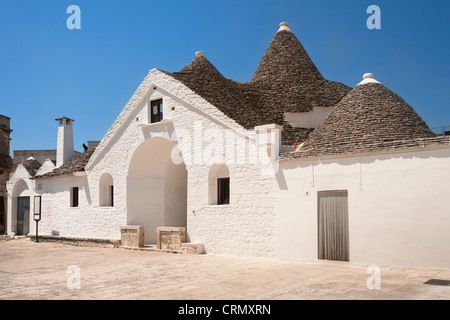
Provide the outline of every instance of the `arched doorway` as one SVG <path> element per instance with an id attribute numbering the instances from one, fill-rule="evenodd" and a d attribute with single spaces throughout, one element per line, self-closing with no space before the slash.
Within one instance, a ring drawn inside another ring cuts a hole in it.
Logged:
<path id="1" fill-rule="evenodd" d="M 14 188 L 12 200 L 12 215 L 12 231 L 17 235 L 28 235 L 30 226 L 30 192 L 27 183 L 23 180 L 19 180 L 16 184 Z"/>
<path id="2" fill-rule="evenodd" d="M 127 224 L 132 225 L 143 225 L 145 234 L 145 244 L 153 244 L 157 242 L 156 235 L 156 228 L 164 226 L 169 227 L 186 227 L 187 219 L 187 172 L 185 164 L 178 165 L 173 163 L 171 159 L 171 154 L 175 144 L 165 138 L 155 137 L 147 140 L 140 145 L 136 150 L 131 160 L 128 172 L 127 183 Z"/>

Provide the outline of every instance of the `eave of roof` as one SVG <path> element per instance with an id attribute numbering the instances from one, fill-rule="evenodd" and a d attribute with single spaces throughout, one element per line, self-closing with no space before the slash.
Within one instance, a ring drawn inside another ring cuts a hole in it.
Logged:
<path id="1" fill-rule="evenodd" d="M 450 148 L 450 136 L 435 136 L 437 137 L 420 138 L 405 140 L 381 141 L 377 143 L 367 144 L 362 148 L 356 148 L 350 152 L 343 152 L 339 150 L 339 147 L 326 153 L 317 153 L 311 150 L 305 151 L 301 147 L 292 152 L 281 153 L 279 157 L 279 161 L 305 160 L 310 159 L 342 157 L 351 157 L 359 155 L 370 155 L 378 153 L 409 152 L 407 151 L 423 151 L 437 149 L 446 149 Z"/>

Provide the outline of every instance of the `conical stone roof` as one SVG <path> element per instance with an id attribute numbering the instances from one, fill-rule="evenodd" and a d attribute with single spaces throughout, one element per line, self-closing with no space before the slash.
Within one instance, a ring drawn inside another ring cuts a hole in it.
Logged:
<path id="1" fill-rule="evenodd" d="M 280 29 L 272 40 L 250 82 L 239 82 L 224 77 L 209 61 L 203 52 L 196 52 L 196 58 L 178 72 L 165 72 L 184 84 L 245 128 L 250 129 L 258 125 L 273 123 L 284 125 L 284 112 L 304 112 L 311 111 L 314 106 L 332 107 L 338 102 L 352 89 L 340 83 L 329 81 L 322 76 L 299 41 L 285 23 L 282 23 Z M 290 141 L 289 137 L 284 141 Z"/>
<path id="2" fill-rule="evenodd" d="M 311 81 L 324 79 L 304 48 L 293 32 L 285 30 L 279 30 L 270 43 L 263 56 L 252 78 L 252 81 L 264 81 L 271 82 L 275 80 L 288 81 Z"/>
<path id="3" fill-rule="evenodd" d="M 259 87 L 262 97 L 261 101 L 267 113 L 276 106 L 280 106 L 286 112 L 304 112 L 311 111 L 314 106 L 329 107 L 334 105 L 342 99 L 351 89 L 351 88 L 341 83 L 330 81 L 324 78 L 300 42 L 294 34 L 288 27 L 288 23 L 280 23 L 280 29 L 273 38 L 261 60 L 255 72 L 251 81 L 254 85 Z"/>
<path id="4" fill-rule="evenodd" d="M 258 108 L 259 100 L 259 92 L 248 83 L 234 81 L 223 76 L 204 55 L 199 55 L 178 72 L 167 73 L 183 83 L 206 100 L 247 129 L 265 123 L 265 117 L 260 108 Z"/>
<path id="5" fill-rule="evenodd" d="M 298 153 L 304 156 L 319 156 L 335 154 L 344 154 L 364 152 L 384 149 L 401 144 L 406 141 L 431 138 L 435 137 L 435 135 L 416 111 L 398 95 L 380 83 L 368 77 L 338 103 L 322 123 L 311 133 Z"/>

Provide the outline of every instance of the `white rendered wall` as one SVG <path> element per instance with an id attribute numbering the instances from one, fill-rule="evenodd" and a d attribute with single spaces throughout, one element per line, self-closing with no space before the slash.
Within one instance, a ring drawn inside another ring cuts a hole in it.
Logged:
<path id="1" fill-rule="evenodd" d="M 246 134 L 245 130 L 203 99 L 174 79 L 156 70 L 152 70 L 105 136 L 89 164 L 87 170 L 87 177 L 92 203 L 98 203 L 98 185 L 101 175 L 107 171 L 113 176 L 115 188 L 115 208 L 122 224 L 140 223 L 146 219 L 162 226 L 166 223 L 159 214 L 151 216 L 145 207 L 160 206 L 158 200 L 152 198 L 146 190 L 155 190 L 155 196 L 164 185 L 163 181 L 154 181 L 154 186 L 136 186 L 140 183 L 150 183 L 148 179 L 140 182 L 134 177 L 128 177 L 131 162 L 137 148 L 148 139 L 158 137 L 173 140 L 181 146 L 188 141 L 178 141 L 181 131 L 194 135 L 194 131 L 200 129 L 195 125 L 201 123 L 200 130 L 204 136 L 215 130 L 222 132 L 230 128 Z M 231 204 L 226 206 L 209 206 L 208 201 L 208 179 L 209 167 L 205 164 L 195 164 L 199 154 L 195 153 L 191 159 L 191 164 L 187 166 L 187 237 L 190 241 L 204 243 L 207 252 L 237 255 L 275 257 L 273 198 L 273 178 L 261 176 L 260 169 L 254 165 L 229 165 L 231 185 Z M 163 98 L 164 118 L 172 121 L 147 125 L 148 113 L 147 107 L 148 101 Z M 146 206 L 139 205 L 141 212 L 134 210 L 132 214 L 128 213 L 127 206 L 145 198 L 148 202 Z M 147 242 L 150 238 L 156 242 L 156 235 L 146 235 L 151 231 L 145 230 Z M 98 208 L 84 208 L 83 211 L 95 213 Z M 115 233 L 111 232 L 110 236 L 120 237 L 120 229 Z M 111 223 L 117 217 L 111 216 Z M 139 189 L 141 193 L 130 191 Z M 81 223 L 89 224 L 89 219 Z M 239 157 L 234 153 L 233 158 Z"/>
<path id="2" fill-rule="evenodd" d="M 34 196 L 34 185 L 33 180 L 30 179 L 30 174 L 22 164 L 19 164 L 15 170 L 10 175 L 9 179 L 7 183 L 7 194 L 8 198 L 7 205 L 7 222 L 6 231 L 8 235 L 16 234 L 17 230 L 17 209 L 18 197 L 30 197 L 30 214 L 27 220 L 29 224 L 28 226 L 29 234 L 35 234 L 35 224 L 30 222 L 33 222 L 31 214 L 34 209 L 34 204 L 32 200 Z"/>
<path id="3" fill-rule="evenodd" d="M 317 192 L 329 190 L 348 190 L 350 253 L 350 263 L 383 266 L 444 269 L 450 271 L 450 212 L 449 208 L 450 150 L 436 150 L 373 155 L 350 158 L 342 158 L 285 162 L 280 165 L 282 169 L 278 177 L 278 185 L 276 195 L 276 211 L 277 257 L 285 259 L 317 260 Z"/>
<path id="4" fill-rule="evenodd" d="M 124 217 L 122 212 L 115 207 L 103 207 L 99 205 L 98 198 L 98 183 L 90 185 L 85 177 L 78 177 L 71 175 L 36 180 L 36 188 L 41 190 L 36 190 L 36 194 L 42 195 L 42 211 L 41 220 L 39 224 L 39 233 L 43 235 L 56 235 L 70 237 L 92 238 L 105 239 L 120 239 L 120 226 L 124 224 Z M 70 207 L 70 187 L 79 187 L 79 207 Z M 93 199 L 92 195 L 96 195 L 96 199 Z"/>
<path id="5" fill-rule="evenodd" d="M 164 201 L 165 205 L 164 210 L 164 226 L 179 227 L 187 227 L 187 171 L 185 165 L 176 165 L 171 162 L 167 165 L 164 183 Z"/>
<path id="6" fill-rule="evenodd" d="M 284 113 L 284 117 L 285 121 L 293 127 L 304 128 L 315 128 L 322 123 L 328 114 L 332 111 L 332 107 L 313 107 L 313 110 L 309 112 L 293 113 Z"/>
<path id="7" fill-rule="evenodd" d="M 189 143 L 187 136 L 197 134 L 211 136 L 219 131 L 225 137 L 225 130 L 234 129 L 241 139 L 232 147 L 241 151 L 250 136 L 254 138 L 254 132 L 248 132 L 178 81 L 155 69 L 148 75 L 105 136 L 88 164 L 85 177 L 77 177 L 72 175 L 36 180 L 42 194 L 43 212 L 40 227 L 42 234 L 56 234 L 64 236 L 120 239 L 120 226 L 128 224 L 147 224 L 151 227 L 145 229 L 146 242 L 156 243 L 156 226 L 187 224 L 187 240 L 204 244 L 207 252 L 236 255 L 274 257 L 275 253 L 274 215 L 273 208 L 273 177 L 261 176 L 261 168 L 248 164 L 249 160 L 236 152 L 226 153 L 228 157 L 223 160 L 232 162 L 229 166 L 231 185 L 231 204 L 224 206 L 208 205 L 208 177 L 210 164 L 205 164 L 204 149 L 194 150 L 186 166 L 187 172 L 162 162 L 165 174 L 161 175 L 161 168 L 145 173 L 153 177 L 149 179 L 141 171 L 130 170 L 131 163 L 141 163 L 141 167 L 145 167 L 153 153 L 158 153 L 159 148 L 150 148 L 148 154 L 136 162 L 132 160 L 140 146 L 154 138 L 170 139 L 181 148 Z M 114 207 L 100 207 L 100 179 L 104 173 L 110 174 L 114 182 Z M 163 98 L 164 122 L 148 125 L 148 101 Z M 80 187 L 79 208 L 70 208 L 70 187 Z M 209 142 L 209 150 L 226 143 L 220 140 Z M 173 202 L 174 197 L 186 199 L 183 207 L 180 201 Z M 185 215 L 172 213 L 185 210 Z M 188 185 L 188 190 L 183 190 L 182 184 Z"/>

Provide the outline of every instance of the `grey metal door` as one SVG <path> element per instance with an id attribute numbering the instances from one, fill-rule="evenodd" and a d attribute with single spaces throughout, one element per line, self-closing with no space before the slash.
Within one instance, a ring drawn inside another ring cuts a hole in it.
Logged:
<path id="1" fill-rule="evenodd" d="M 28 197 L 18 197 L 17 216 L 17 230 L 16 234 L 19 235 L 27 235 L 29 232 L 29 218 L 30 202 L 30 198 Z"/>
<path id="2" fill-rule="evenodd" d="M 349 232 L 348 209 L 348 195 L 347 191 L 327 191 L 327 192 L 318 192 L 318 258 L 323 259 L 345 261 L 349 261 Z"/>

